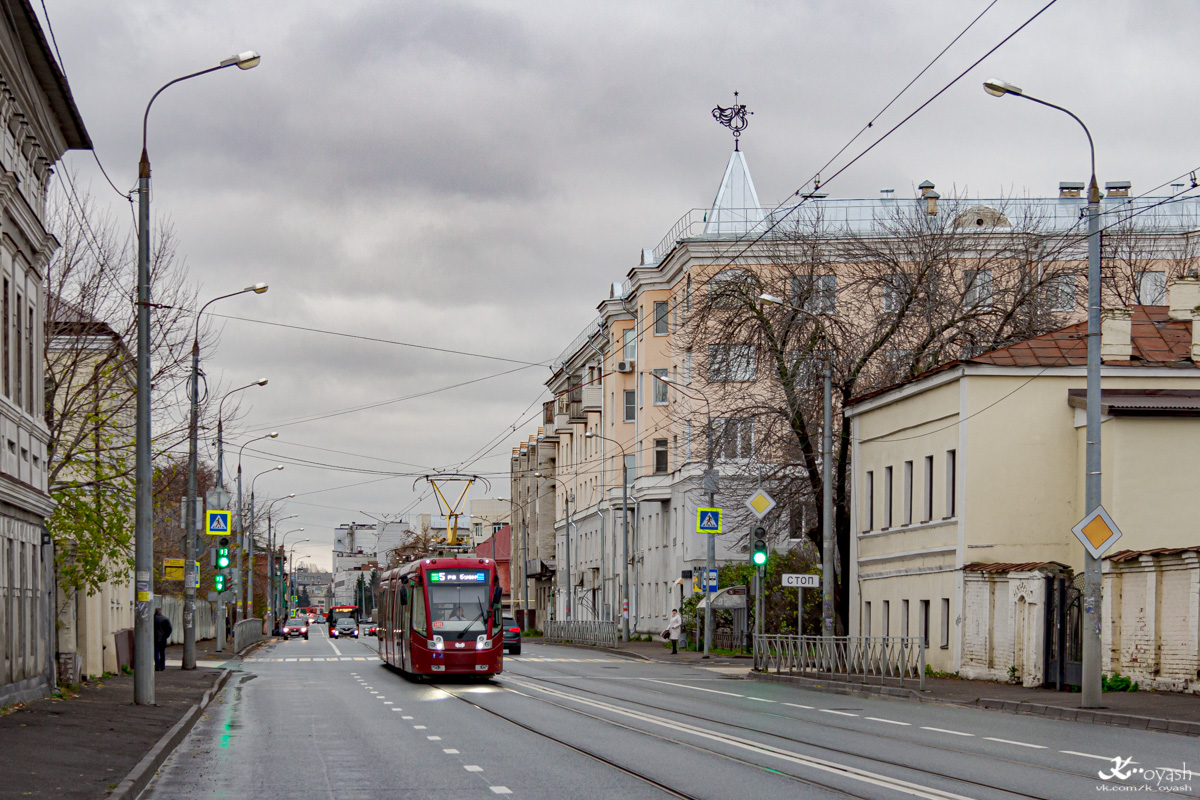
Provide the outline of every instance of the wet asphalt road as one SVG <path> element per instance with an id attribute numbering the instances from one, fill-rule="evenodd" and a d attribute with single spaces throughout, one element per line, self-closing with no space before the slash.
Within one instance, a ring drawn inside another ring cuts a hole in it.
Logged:
<path id="1" fill-rule="evenodd" d="M 374 639 L 330 641 L 314 626 L 311 639 L 276 643 L 254 652 L 141 796 L 146 800 L 189 800 L 203 798 L 322 799 L 484 797 L 508 795 L 531 798 L 835 798 L 1097 798 L 1149 783 L 1180 796 L 1200 796 L 1200 779 L 1151 771 L 1195 766 L 1197 746 L 1192 738 L 917 703 L 847 697 L 730 678 L 726 671 L 647 662 L 610 654 L 525 642 L 522 657 L 506 657 L 504 675 L 486 684 L 411 681 L 383 666 L 374 655 Z M 1116 756 L 1133 759 L 1122 780 L 1102 781 L 1097 773 L 1111 774 Z"/>

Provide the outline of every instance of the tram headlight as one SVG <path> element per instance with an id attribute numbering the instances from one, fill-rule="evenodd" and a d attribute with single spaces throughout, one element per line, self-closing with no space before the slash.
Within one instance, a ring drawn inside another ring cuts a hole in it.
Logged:
<path id="1" fill-rule="evenodd" d="M 445 650 L 445 646 L 443 637 L 439 635 L 435 635 L 429 645 L 431 649 L 441 651 Z"/>
<path id="2" fill-rule="evenodd" d="M 485 637 L 485 635 L 478 635 L 476 642 L 476 650 L 486 650 L 491 648 L 492 642 Z"/>

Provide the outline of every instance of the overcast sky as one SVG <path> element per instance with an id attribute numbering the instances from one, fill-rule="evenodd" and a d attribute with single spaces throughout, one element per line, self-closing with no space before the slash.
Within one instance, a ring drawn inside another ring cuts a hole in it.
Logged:
<path id="1" fill-rule="evenodd" d="M 219 313 L 537 362 L 553 358 L 593 317 L 598 301 L 686 210 L 712 203 L 732 142 L 709 113 L 737 90 L 754 115 L 741 141 L 762 201 L 773 204 L 797 189 L 991 2 L 671 2 L 540 3 L 388 2 L 45 0 L 67 75 L 98 155 L 122 190 L 135 184 L 142 110 L 159 85 L 249 48 L 263 54 L 252 71 L 225 70 L 171 88 L 157 100 L 149 124 L 154 214 L 172 221 L 191 276 L 205 299 L 262 280 L 272 288 L 212 306 Z M 943 193 L 1053 195 L 1060 180 L 1086 180 L 1087 144 L 1071 119 L 1028 102 L 984 95 L 980 81 L 998 76 L 1080 115 L 1095 137 L 1100 181 L 1131 180 L 1136 194 L 1200 165 L 1195 143 L 1200 104 L 1184 89 L 1199 70 L 1194 38 L 1200 10 L 1193 2 L 1060 1 L 825 190 L 835 197 L 875 197 L 886 186 L 903 196 L 927 178 Z M 266 376 L 270 386 L 247 391 L 239 441 L 276 428 L 281 437 L 260 448 L 283 456 L 376 471 L 454 466 L 540 406 L 549 369 L 224 320 L 220 346 L 205 367 L 212 381 L 232 388 Z M 334 525 L 413 507 L 412 477 L 343 488 L 374 476 L 291 464 L 257 482 L 260 494 L 298 494 L 286 507 L 311 541 L 297 550 L 327 569 Z M 909 113 L 1044 5 L 1045 0 L 1000 0 L 825 176 Z M 103 182 L 89 153 L 71 153 L 60 167 L 127 220 L 127 204 Z M 510 449 L 535 422 L 506 437 L 470 469 L 493 476 L 493 496 L 506 496 Z M 510 374 L 364 411 L 293 424 L 285 422 L 424 392 L 513 370 Z M 274 465 L 255 443 L 242 461 L 247 476 Z M 412 512 L 436 510 L 428 499 Z"/>

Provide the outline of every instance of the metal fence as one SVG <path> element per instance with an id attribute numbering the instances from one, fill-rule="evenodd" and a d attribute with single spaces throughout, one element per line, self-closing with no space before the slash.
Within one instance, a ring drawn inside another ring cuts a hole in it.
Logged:
<path id="1" fill-rule="evenodd" d="M 240 653 L 242 649 L 263 639 L 263 619 L 251 618 L 236 623 L 233 632 L 233 653 Z"/>
<path id="2" fill-rule="evenodd" d="M 182 644 L 184 639 L 183 611 L 184 607 L 184 598 L 171 595 L 158 595 L 156 599 L 160 601 L 160 607 L 165 616 L 169 619 L 172 625 L 172 632 L 168 644 Z M 196 640 L 214 639 L 216 635 L 216 619 L 215 604 L 206 600 L 196 599 L 195 604 L 195 619 Z"/>
<path id="3" fill-rule="evenodd" d="M 907 683 L 918 683 L 921 690 L 925 688 L 925 643 L 923 637 L 846 637 L 754 635 L 754 664 L 756 670 L 824 678 L 834 678 L 866 683 L 893 684 L 903 686 Z"/>
<path id="4" fill-rule="evenodd" d="M 613 648 L 617 647 L 619 636 L 617 622 L 593 621 L 562 621 L 552 620 L 546 621 L 543 637 L 545 641 L 593 645 Z"/>

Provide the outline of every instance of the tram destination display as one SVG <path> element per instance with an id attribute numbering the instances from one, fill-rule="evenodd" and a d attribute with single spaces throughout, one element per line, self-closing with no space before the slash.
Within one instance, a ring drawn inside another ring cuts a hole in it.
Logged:
<path id="1" fill-rule="evenodd" d="M 488 579 L 488 571 L 432 571 L 428 573 L 428 579 L 430 583 L 486 583 Z"/>

